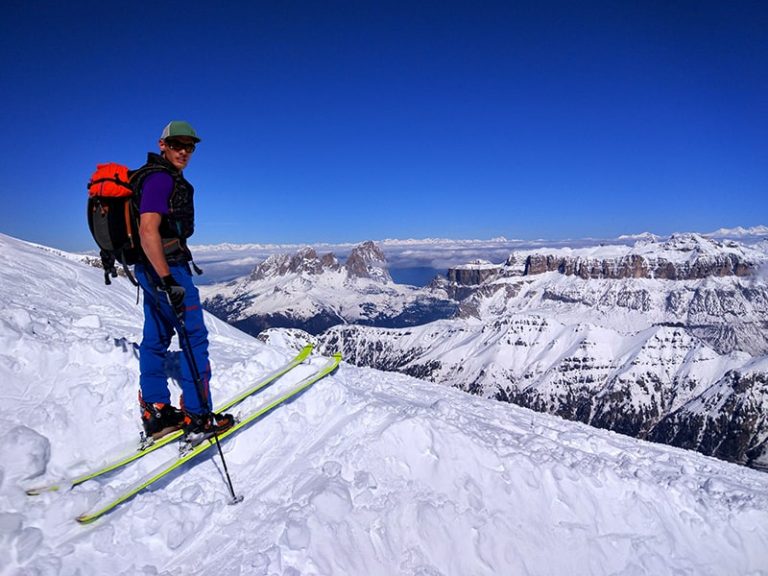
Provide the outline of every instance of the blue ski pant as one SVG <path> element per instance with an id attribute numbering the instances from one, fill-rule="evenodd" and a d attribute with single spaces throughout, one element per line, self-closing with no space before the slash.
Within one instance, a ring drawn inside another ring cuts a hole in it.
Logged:
<path id="1" fill-rule="evenodd" d="M 158 289 L 160 281 L 150 265 L 136 264 L 134 274 L 142 289 L 144 316 L 143 338 L 139 348 L 140 356 L 140 385 L 142 398 L 148 403 L 171 403 L 166 366 L 166 360 L 174 331 L 179 332 L 179 323 L 165 293 Z M 191 273 L 187 265 L 170 265 L 171 276 L 185 289 L 184 329 L 191 349 L 187 350 L 187 340 L 179 334 L 179 341 L 182 348 L 181 373 L 180 384 L 182 389 L 184 410 L 194 414 L 200 414 L 212 410 L 209 384 L 211 373 L 208 354 L 208 332 L 205 326 L 199 292 L 193 283 Z M 200 376 L 200 391 L 196 386 L 193 369 L 187 358 L 191 352 Z"/>

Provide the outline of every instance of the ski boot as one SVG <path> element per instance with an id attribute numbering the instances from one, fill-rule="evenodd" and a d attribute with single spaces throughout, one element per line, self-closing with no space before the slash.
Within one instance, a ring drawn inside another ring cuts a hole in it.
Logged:
<path id="1" fill-rule="evenodd" d="M 206 439 L 222 433 L 232 427 L 235 423 L 234 417 L 230 414 L 217 414 L 213 413 L 205 414 L 193 414 L 185 411 L 181 426 L 184 432 L 186 442 L 191 446 L 195 446 Z"/>
<path id="2" fill-rule="evenodd" d="M 147 403 L 139 396 L 141 411 L 142 423 L 146 437 L 156 440 L 181 428 L 184 416 L 183 412 L 169 404 L 165 403 Z"/>

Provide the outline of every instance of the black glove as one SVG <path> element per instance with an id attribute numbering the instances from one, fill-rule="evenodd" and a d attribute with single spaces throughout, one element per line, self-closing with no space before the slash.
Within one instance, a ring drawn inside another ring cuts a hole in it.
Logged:
<path id="1" fill-rule="evenodd" d="M 161 279 L 161 284 L 160 289 L 166 294 L 168 301 L 177 317 L 183 318 L 185 310 L 184 300 L 185 296 L 185 289 L 177 283 L 173 276 L 169 274 Z"/>

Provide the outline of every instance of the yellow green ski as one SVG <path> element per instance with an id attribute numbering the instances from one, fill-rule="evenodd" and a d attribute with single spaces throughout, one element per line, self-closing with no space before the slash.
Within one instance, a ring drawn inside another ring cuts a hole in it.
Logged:
<path id="1" fill-rule="evenodd" d="M 118 469 L 152 452 L 169 444 L 183 435 L 182 431 L 178 430 L 150 443 L 144 444 L 124 455 L 91 471 L 85 473 L 73 478 L 64 480 L 51 484 L 26 490 L 27 495 L 38 495 L 46 492 L 68 490 L 80 484 Z M 264 377 L 256 383 L 241 391 L 214 411 L 218 412 L 224 412 L 241 402 L 248 397 L 268 386 L 306 360 L 314 346 L 310 344 L 304 347 L 291 361 Z"/>
<path id="2" fill-rule="evenodd" d="M 91 512 L 80 515 L 76 520 L 82 524 L 86 524 L 94 521 L 183 465 L 216 445 L 215 439 L 207 439 L 193 448 L 183 456 L 175 458 L 159 468 L 111 500 Z M 337 353 L 320 369 L 300 382 L 288 391 L 248 415 L 228 430 L 218 436 L 219 441 L 223 441 L 273 410 L 277 407 L 295 397 L 313 384 L 334 371 L 338 366 L 341 360 L 341 355 Z"/>

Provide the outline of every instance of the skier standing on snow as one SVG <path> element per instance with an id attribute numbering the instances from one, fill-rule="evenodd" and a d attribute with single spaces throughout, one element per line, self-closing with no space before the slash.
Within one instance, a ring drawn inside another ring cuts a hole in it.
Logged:
<path id="1" fill-rule="evenodd" d="M 136 264 L 134 273 L 143 291 L 144 324 L 142 341 L 140 345 L 140 401 L 143 427 L 148 437 L 159 438 L 182 427 L 190 443 L 195 443 L 231 427 L 235 422 L 230 414 L 213 414 L 209 385 L 211 373 L 208 357 L 208 333 L 205 327 L 199 293 L 192 280 L 190 265 L 194 266 L 186 241 L 194 231 L 193 187 L 185 178 L 183 173 L 200 139 L 190 124 L 183 121 L 172 121 L 164 128 L 159 141 L 160 154 L 149 152 L 146 166 L 154 168 L 141 183 L 139 208 L 141 245 L 146 257 L 144 263 Z M 187 347 L 181 364 L 182 410 L 172 406 L 165 368 L 165 361 L 174 331 L 186 332 L 181 345 Z M 188 361 L 187 354 L 194 358 L 194 366 Z M 199 377 L 197 386 L 195 369 Z"/>

